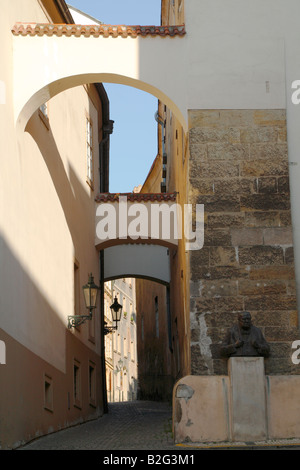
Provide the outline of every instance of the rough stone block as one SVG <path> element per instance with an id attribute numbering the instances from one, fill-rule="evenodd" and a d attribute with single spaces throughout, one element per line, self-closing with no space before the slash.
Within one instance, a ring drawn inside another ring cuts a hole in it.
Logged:
<path id="1" fill-rule="evenodd" d="M 252 227 L 275 227 L 283 225 L 287 225 L 282 223 L 281 211 L 276 211 L 270 210 L 272 211 L 254 211 L 244 213 L 245 219 L 245 226 Z"/>
<path id="2" fill-rule="evenodd" d="M 257 178 L 247 178 L 233 177 L 231 178 L 214 178 L 213 185 L 214 189 L 214 193 L 219 196 L 221 194 L 228 194 L 232 195 L 243 194 L 245 195 L 255 193 L 257 192 Z"/>
<path id="3" fill-rule="evenodd" d="M 249 158 L 249 145 L 222 143 L 210 143 L 207 150 L 208 152 L 208 161 L 217 160 L 244 160 Z"/>
<path id="4" fill-rule="evenodd" d="M 213 266 L 233 266 L 238 264 L 238 262 L 236 254 L 236 250 L 232 247 L 211 247 L 210 250 L 210 264 Z"/>
<path id="5" fill-rule="evenodd" d="M 282 247 L 264 246 L 252 246 L 250 247 L 239 247 L 238 252 L 239 260 L 242 265 L 279 265 L 284 263 L 284 255 Z"/>
<path id="6" fill-rule="evenodd" d="M 268 126 L 281 127 L 285 128 L 286 126 L 286 111 L 283 109 L 268 109 L 266 110 L 254 110 L 253 115 L 254 124 L 260 126 Z"/>
<path id="7" fill-rule="evenodd" d="M 253 127 L 241 129 L 240 134 L 240 138 L 241 142 L 251 143 L 272 142 L 277 142 L 278 138 L 278 129 L 273 127 L 266 126 L 262 127 L 258 126 L 257 127 Z"/>
<path id="8" fill-rule="evenodd" d="M 241 229 L 232 229 L 231 232 L 231 238 L 232 244 L 233 246 L 254 245 L 262 245 L 263 243 L 263 230 L 258 228 L 243 228 Z"/>
<path id="9" fill-rule="evenodd" d="M 285 264 L 294 264 L 294 249 L 293 247 L 289 247 L 284 250 L 284 260 Z"/>
<path id="10" fill-rule="evenodd" d="M 282 265 L 280 266 L 251 266 L 249 273 L 249 279 L 266 280 L 274 280 L 278 279 L 285 280 L 294 279 L 294 268 L 291 266 Z"/>
<path id="11" fill-rule="evenodd" d="M 197 168 L 196 174 L 198 178 L 203 178 L 222 177 L 226 176 L 227 178 L 231 177 L 235 177 L 239 176 L 239 164 L 233 160 L 229 161 L 220 160 L 216 160 L 208 163 L 206 162 L 201 162 Z M 195 170 L 192 174 L 195 175 Z"/>
<path id="12" fill-rule="evenodd" d="M 198 166 L 201 161 L 207 161 L 207 145 L 205 144 L 199 143 L 195 143 L 195 142 L 190 144 L 190 154 L 191 158 L 190 160 L 190 164 L 195 166 L 195 169 L 197 169 L 197 164 Z"/>
<path id="13" fill-rule="evenodd" d="M 231 280 L 227 280 L 221 279 L 223 280 L 202 281 L 202 285 L 201 294 L 205 297 L 211 297 L 230 296 L 234 296 L 238 294 L 237 285 L 237 281 Z"/>
<path id="14" fill-rule="evenodd" d="M 270 158 L 268 159 L 254 159 L 247 161 L 242 161 L 240 164 L 240 168 L 241 176 L 258 176 L 256 177 L 265 176 L 286 176 L 288 173 L 288 166 L 287 159 L 278 160 L 274 160 Z"/>
<path id="15" fill-rule="evenodd" d="M 240 143 L 240 130 L 237 128 L 217 128 L 201 127 L 197 127 L 190 130 L 190 140 L 191 144 L 198 143 L 202 143 L 200 144 L 212 142 Z"/>
<path id="16" fill-rule="evenodd" d="M 230 230 L 229 228 L 223 229 L 213 229 L 215 230 L 207 229 L 205 232 L 205 238 L 204 242 L 206 246 L 231 246 L 231 241 Z"/>
<path id="17" fill-rule="evenodd" d="M 289 178 L 288 176 L 283 176 L 278 178 L 278 192 L 281 193 L 290 193 Z"/>
<path id="18" fill-rule="evenodd" d="M 248 279 L 246 280 L 240 280 L 238 286 L 238 291 L 240 295 L 247 295 L 245 296 L 254 295 L 261 295 L 282 294 L 287 294 L 287 289 L 286 282 L 277 280 L 271 281 L 252 281 Z"/>
<path id="19" fill-rule="evenodd" d="M 211 228 L 236 227 L 241 227 L 245 225 L 245 213 L 223 213 L 217 214 L 211 213 L 213 214 L 208 214 L 208 226 Z"/>
<path id="20" fill-rule="evenodd" d="M 258 178 L 257 181 L 257 189 L 259 193 L 275 193 L 278 191 L 277 184 L 277 178 L 273 177 L 267 177 L 263 178 Z"/>
<path id="21" fill-rule="evenodd" d="M 241 210 L 260 210 L 264 211 L 271 210 L 290 210 L 290 199 L 286 195 L 280 194 L 254 194 L 247 196 L 241 196 Z"/>
<path id="22" fill-rule="evenodd" d="M 250 159 L 257 160 L 268 160 L 272 159 L 274 162 L 279 161 L 283 161 L 287 162 L 287 143 L 258 143 L 260 144 L 253 143 L 250 147 Z"/>
<path id="23" fill-rule="evenodd" d="M 215 212 L 240 212 L 240 199 L 238 195 L 229 195 L 217 195 L 213 196 L 207 195 L 199 195 L 195 202 L 200 204 L 204 204 L 204 210 L 206 213 Z"/>
<path id="24" fill-rule="evenodd" d="M 253 296 L 245 297 L 244 300 L 245 309 L 251 311 L 255 311 L 262 310 L 260 311 L 271 310 L 288 310 L 293 311 L 297 308 L 297 304 L 296 297 L 291 295 L 292 296 L 286 295 L 287 296 L 281 295 L 271 295 L 267 296 L 263 295 Z"/>
<path id="25" fill-rule="evenodd" d="M 285 227 L 281 228 L 272 228 L 264 229 L 263 233 L 264 239 L 264 243 L 267 245 L 292 245 L 293 243 L 293 239 L 292 228 L 290 227 Z"/>

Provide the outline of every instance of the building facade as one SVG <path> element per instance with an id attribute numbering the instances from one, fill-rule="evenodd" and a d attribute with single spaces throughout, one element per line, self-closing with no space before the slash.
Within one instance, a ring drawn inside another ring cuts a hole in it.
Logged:
<path id="1" fill-rule="evenodd" d="M 104 344 L 100 337 L 102 312 L 96 312 L 92 322 L 70 332 L 66 327 L 67 317 L 80 300 L 75 286 L 82 285 L 88 272 L 93 272 L 101 285 L 104 279 L 99 272 L 99 257 L 95 244 L 95 186 L 100 188 L 99 204 L 112 200 L 117 206 L 118 197 L 102 196 L 108 191 L 103 132 L 112 128 L 98 116 L 107 116 L 107 102 L 96 85 L 82 87 L 83 83 L 106 80 L 140 88 L 155 95 L 160 100 L 158 112 L 159 152 L 139 197 L 132 196 L 132 201 L 145 202 L 148 191 L 175 196 L 179 206 L 191 205 L 195 219 L 197 206 L 204 206 L 204 243 L 200 250 L 188 249 L 183 238 L 169 248 L 169 298 L 164 287 L 151 286 L 151 294 L 141 283 L 137 284 L 138 341 L 150 337 L 149 345 L 141 347 L 142 394 L 156 396 L 173 387 L 175 435 L 181 425 L 180 438 L 190 440 L 194 424 L 187 408 L 192 397 L 194 413 L 203 412 L 201 423 L 217 425 L 210 434 L 193 434 L 193 439 L 219 440 L 215 433 L 222 419 L 229 440 L 231 430 L 222 399 L 228 397 L 228 361 L 220 356 L 221 339 L 241 311 L 248 310 L 270 344 L 271 354 L 264 362 L 266 376 L 268 437 L 299 437 L 300 407 L 298 398 L 299 366 L 292 358 L 294 342 L 299 339 L 299 300 L 300 246 L 299 183 L 299 77 L 298 44 L 300 40 L 297 20 L 300 6 L 298 0 L 226 0 L 162 0 L 162 27 L 76 25 L 73 29 L 56 23 L 72 22 L 64 1 L 18 1 L 8 4 L 2 1 L 6 14 L 0 17 L 4 68 L 1 84 L 1 133 L 5 158 L 1 158 L 1 290 L 1 339 L 7 346 L 7 359 L 13 358 L 14 369 L 1 366 L 1 375 L 8 388 L 1 390 L 1 407 L 14 410 L 10 417 L 4 413 L 4 438 L 11 443 L 54 429 L 101 412 L 101 402 L 91 405 L 90 387 L 79 388 L 79 377 L 91 380 L 94 370 L 100 367 L 99 384 L 104 376 Z M 118 384 L 121 398 L 124 364 L 119 348 L 120 356 Z M 91 157 L 101 151 L 99 172 L 93 168 Z M 43 384 L 33 390 L 29 386 L 30 381 Z M 155 386 L 149 383 L 152 370 L 155 374 Z M 170 377 L 170 386 L 160 379 Z M 147 357 L 154 360 L 147 369 Z M 82 115 L 85 131 L 80 132 Z M 85 156 L 83 170 L 81 144 Z M 147 247 L 143 239 L 138 248 Z M 121 265 L 115 250 L 114 260 Z M 56 401 L 57 394 L 67 399 Z M 49 111 L 43 104 L 49 99 Z M 27 416 L 37 416 L 28 423 Z M 164 331 L 165 342 L 159 342 Z"/>
<path id="2" fill-rule="evenodd" d="M 110 307 L 116 297 L 122 308 L 121 320 L 117 325 L 117 329 L 109 333 L 105 337 L 106 376 L 107 398 L 108 402 L 132 401 L 137 399 L 138 395 L 138 367 L 137 344 L 137 330 L 136 326 L 137 320 L 135 282 L 135 278 L 123 278 L 105 282 L 106 291 L 105 306 L 105 320 L 108 327 L 115 327 L 116 325 L 112 318 Z"/>
<path id="3" fill-rule="evenodd" d="M 94 245 L 94 198 L 100 187 L 100 179 L 105 182 L 108 148 L 100 145 L 105 136 L 102 129 L 108 119 L 108 100 L 102 84 L 73 87 L 50 100 L 33 113 L 23 136 L 17 136 L 14 123 L 11 66 L 12 57 L 11 26 L 15 19 L 22 17 L 42 23 L 72 23 L 72 16 L 63 1 L 18 1 L 12 2 L 1 1 L 1 40 L 3 47 L 1 58 L 1 78 L 7 85 L 1 96 L 0 116 L 1 150 L 1 188 L 0 269 L 1 287 L 0 326 L 1 338 L 6 348 L 6 363 L 1 366 L 0 414 L 1 418 L 0 440 L 2 448 L 17 446 L 38 436 L 89 419 L 101 416 L 103 409 L 101 322 L 99 299 L 91 320 L 75 328 L 68 328 L 68 316 L 87 314 L 81 287 L 87 283 L 89 273 L 93 274 L 95 283 L 100 287 L 99 254 Z"/>

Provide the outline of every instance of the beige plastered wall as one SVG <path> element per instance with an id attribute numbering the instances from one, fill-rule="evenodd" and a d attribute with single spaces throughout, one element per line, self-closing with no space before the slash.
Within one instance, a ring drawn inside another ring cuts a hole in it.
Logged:
<path id="1" fill-rule="evenodd" d="M 79 288 L 88 281 L 88 272 L 94 273 L 95 281 L 99 286 L 99 256 L 94 244 L 94 198 L 98 183 L 98 141 L 101 137 L 101 122 L 97 119 L 102 107 L 94 87 L 76 87 L 58 95 L 48 103 L 48 121 L 36 110 L 23 134 L 17 134 L 14 126 L 12 74 L 12 40 L 11 27 L 17 20 L 46 22 L 50 19 L 43 11 L 38 1 L 17 0 L 13 2 L 1 1 L 0 35 L 2 47 L 1 65 L 0 144 L 1 153 L 0 190 L 0 286 L 0 339 L 6 343 L 6 363 L 0 367 L 0 413 L 1 419 L 0 448 L 15 447 L 41 434 L 56 430 L 85 419 L 102 414 L 100 320 L 99 306 L 93 320 L 75 330 L 67 329 L 67 317 L 74 314 L 74 262 L 79 270 Z M 94 190 L 86 181 L 86 117 L 92 120 L 94 137 Z M 81 401 L 74 406 L 73 371 L 75 359 L 79 365 L 81 377 Z M 89 363 L 96 371 L 96 398 L 90 403 L 88 395 Z M 52 410 L 45 409 L 46 375 L 52 388 Z M 79 313 L 86 313 L 81 292 Z"/>
<path id="2" fill-rule="evenodd" d="M 174 439 L 177 444 L 205 443 L 228 442 L 234 441 L 232 434 L 232 418 L 231 386 L 229 376 L 188 376 L 176 383 L 173 395 L 173 423 Z M 291 444 L 293 439 L 300 439 L 300 411 L 298 395 L 300 376 L 265 376 L 266 427 L 267 433 L 265 441 L 271 441 L 275 439 L 289 439 Z"/>

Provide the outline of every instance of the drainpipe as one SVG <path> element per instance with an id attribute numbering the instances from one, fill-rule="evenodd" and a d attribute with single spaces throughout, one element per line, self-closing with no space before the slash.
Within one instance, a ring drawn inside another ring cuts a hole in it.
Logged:
<path id="1" fill-rule="evenodd" d="M 159 116 L 158 111 L 155 114 L 155 119 L 157 123 L 161 125 L 162 131 L 162 144 L 163 162 L 162 177 L 161 188 L 161 192 L 166 192 L 166 178 L 167 166 L 166 168 L 167 162 L 167 155 L 165 152 L 165 140 L 164 129 L 165 123 L 161 117 Z"/>
<path id="2" fill-rule="evenodd" d="M 99 167 L 99 171 L 100 173 L 99 178 L 100 188 L 100 192 L 108 192 L 109 186 L 109 175 L 108 177 L 109 170 L 109 151 L 108 149 L 109 137 L 113 132 L 113 125 L 114 121 L 110 120 L 103 125 L 102 129 L 103 133 L 103 137 L 99 145 L 99 160 L 100 158 Z"/>
<path id="3" fill-rule="evenodd" d="M 74 24 L 74 20 L 69 9 L 67 4 L 66 4 L 65 0 L 55 0 L 55 2 L 59 11 L 63 17 L 66 22 L 70 24 Z"/>

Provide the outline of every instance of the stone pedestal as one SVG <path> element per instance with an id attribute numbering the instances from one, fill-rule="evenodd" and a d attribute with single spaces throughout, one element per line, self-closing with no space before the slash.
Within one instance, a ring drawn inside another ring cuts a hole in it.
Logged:
<path id="1" fill-rule="evenodd" d="M 261 357 L 233 357 L 229 359 L 229 367 L 231 414 L 231 432 L 233 441 L 258 441 L 267 439 L 267 420 L 266 407 L 265 384 L 264 359 Z"/>

